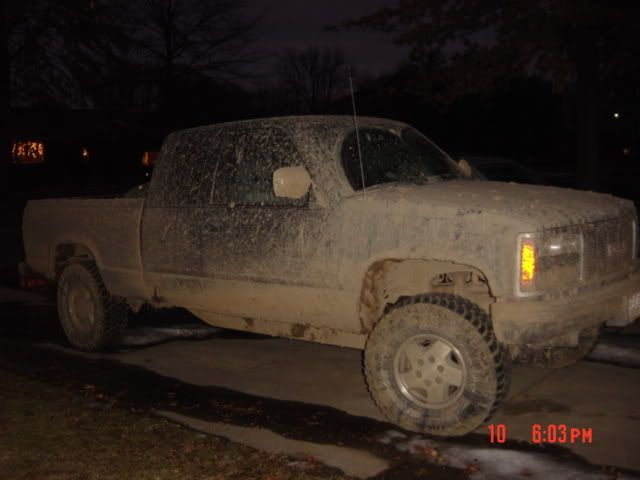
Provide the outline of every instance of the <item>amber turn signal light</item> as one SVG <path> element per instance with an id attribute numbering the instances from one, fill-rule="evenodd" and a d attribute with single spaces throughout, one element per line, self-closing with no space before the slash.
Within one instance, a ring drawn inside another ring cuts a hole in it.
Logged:
<path id="1" fill-rule="evenodd" d="M 522 238 L 520 246 L 520 284 L 521 290 L 530 289 L 534 283 L 536 271 L 536 253 L 534 240 L 530 238 Z"/>

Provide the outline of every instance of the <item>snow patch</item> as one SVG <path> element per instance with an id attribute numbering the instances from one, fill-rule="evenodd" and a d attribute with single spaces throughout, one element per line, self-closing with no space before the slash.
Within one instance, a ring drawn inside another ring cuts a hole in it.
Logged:
<path id="1" fill-rule="evenodd" d="M 579 463 L 578 461 L 559 458 L 547 453 L 516 450 L 501 446 L 489 448 L 453 444 L 429 439 L 416 435 L 410 437 L 398 431 L 388 431 L 377 439 L 381 443 L 394 445 L 397 450 L 419 456 L 431 463 L 464 469 L 473 480 L 507 480 L 515 478 L 545 479 L 552 478 L 598 480 L 615 479 L 640 479 L 639 477 L 617 472 L 604 472 L 600 466 Z"/>
<path id="2" fill-rule="evenodd" d="M 444 449 L 444 453 L 449 459 L 449 465 L 459 468 L 464 468 L 471 470 L 470 477 L 477 480 L 492 479 L 508 479 L 524 477 L 534 479 L 562 478 L 569 480 L 588 480 L 611 479 L 613 475 L 603 472 L 599 467 L 588 465 L 582 465 L 572 461 L 557 459 L 548 454 L 512 450 L 499 447 L 491 448 L 480 448 L 450 447 Z M 623 475 L 619 475 L 612 478 L 638 478 Z"/>
<path id="3" fill-rule="evenodd" d="M 172 340 L 196 340 L 209 338 L 219 332 L 219 328 L 203 325 L 177 325 L 169 327 L 131 327 L 128 331 L 120 346 L 129 347 L 137 347 L 164 342 Z"/>

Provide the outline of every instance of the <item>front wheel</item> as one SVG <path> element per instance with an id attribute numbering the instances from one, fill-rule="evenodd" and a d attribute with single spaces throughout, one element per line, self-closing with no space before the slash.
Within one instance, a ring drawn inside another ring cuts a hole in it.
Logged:
<path id="1" fill-rule="evenodd" d="M 510 360 L 506 349 L 497 342 L 487 314 L 478 306 L 459 296 L 443 293 L 430 293 L 402 299 L 390 307 L 371 333 L 364 354 L 365 374 L 371 395 L 385 416 L 406 429 L 442 436 L 454 436 L 463 435 L 477 428 L 490 418 L 506 395 L 510 379 Z"/>

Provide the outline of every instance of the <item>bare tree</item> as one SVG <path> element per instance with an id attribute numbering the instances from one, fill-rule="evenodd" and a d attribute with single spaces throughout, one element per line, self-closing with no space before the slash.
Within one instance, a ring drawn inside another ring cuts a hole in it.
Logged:
<path id="1" fill-rule="evenodd" d="M 127 0 L 71 0 L 63 2 L 51 0 L 3 0 L 0 5 L 0 39 L 2 43 L 0 57 L 0 107 L 2 111 L 2 121 L 0 125 L 0 178 L 8 182 L 11 125 L 8 119 L 11 107 L 37 105 L 73 107 L 91 107 L 92 103 L 87 86 L 98 84 L 106 67 L 110 61 L 118 56 L 118 48 L 120 27 L 114 15 L 122 10 L 122 4 Z"/>
<path id="2" fill-rule="evenodd" d="M 217 80 L 228 80 L 243 74 L 246 66 L 253 57 L 250 47 L 252 40 L 251 34 L 260 17 L 245 19 L 242 3 L 232 0 L 139 0 L 130 6 L 130 34 L 137 48 L 133 54 L 136 59 L 146 63 L 162 75 L 165 107 L 170 107 L 176 96 L 175 87 L 178 76 L 191 74 L 206 75 Z"/>
<path id="3" fill-rule="evenodd" d="M 64 2 L 49 0 L 4 0 L 3 5 L 5 10 L 7 27 L 7 55 L 12 101 L 14 105 L 51 104 L 69 107 L 91 107 L 91 97 L 84 94 L 87 86 L 99 83 L 103 73 L 113 59 L 119 56 L 125 40 L 117 15 L 122 11 L 123 0 L 72 0 Z"/>
<path id="4" fill-rule="evenodd" d="M 294 50 L 287 50 L 279 58 L 276 65 L 276 73 L 281 86 L 287 90 L 292 98 L 296 113 L 324 113 L 344 89 L 348 78 L 348 66 L 344 52 L 338 49 L 321 49 L 313 47 L 302 51 Z"/>
<path id="5" fill-rule="evenodd" d="M 423 58 L 431 52 L 456 43 L 464 45 L 465 49 L 451 59 L 450 68 L 438 74 L 448 79 L 447 86 L 453 95 L 486 90 L 506 77 L 522 75 L 533 70 L 553 80 L 557 88 L 568 88 L 575 83 L 577 105 L 578 149 L 578 170 L 581 185 L 590 189 L 598 185 L 598 108 L 603 96 L 602 81 L 612 76 L 627 77 L 632 85 L 637 85 L 640 44 L 637 40 L 637 19 L 640 12 L 640 2 L 624 0 L 561 0 L 551 1 L 513 0 L 506 2 L 502 0 L 424 0 L 402 1 L 396 0 L 368 15 L 347 21 L 344 25 L 389 33 L 397 44 L 410 47 L 413 60 Z M 488 32 L 493 34 L 493 41 L 487 41 Z M 432 85 L 425 83 L 427 89 Z"/>
<path id="6" fill-rule="evenodd" d="M 9 128 L 10 79 L 9 52 L 8 37 L 7 7 L 4 2 L 0 7 L 0 110 L 0 179 L 0 188 L 4 192 L 9 184 L 9 153 L 10 149 Z"/>

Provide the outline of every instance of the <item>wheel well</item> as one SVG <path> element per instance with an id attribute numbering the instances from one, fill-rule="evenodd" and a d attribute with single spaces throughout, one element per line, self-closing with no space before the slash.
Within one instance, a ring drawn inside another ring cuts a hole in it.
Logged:
<path id="1" fill-rule="evenodd" d="M 368 269 L 363 280 L 359 304 L 359 313 L 362 333 L 368 333 L 382 316 L 386 306 L 397 302 L 400 298 L 430 292 L 452 293 L 468 299 L 488 312 L 490 304 L 494 301 L 488 280 L 482 272 L 474 267 L 450 262 L 419 260 L 415 259 L 403 260 L 388 259 L 375 262 Z"/>
<path id="2" fill-rule="evenodd" d="M 95 260 L 95 259 L 91 251 L 85 245 L 74 243 L 66 243 L 56 246 L 54 261 L 54 267 L 56 278 L 61 274 L 63 266 L 72 258 L 86 259 Z"/>

